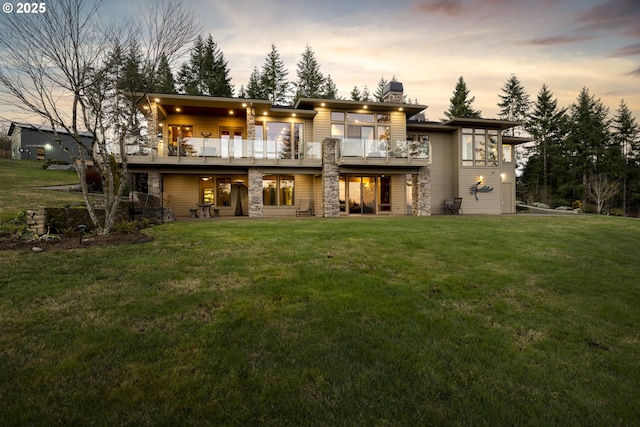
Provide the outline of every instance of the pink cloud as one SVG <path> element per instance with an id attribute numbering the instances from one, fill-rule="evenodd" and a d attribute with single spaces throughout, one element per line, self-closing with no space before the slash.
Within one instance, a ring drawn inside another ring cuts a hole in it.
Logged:
<path id="1" fill-rule="evenodd" d="M 415 9 L 424 12 L 428 13 L 443 14 L 450 16 L 458 16 L 463 14 L 466 8 L 461 0 L 425 0 L 415 5 Z"/>
<path id="2" fill-rule="evenodd" d="M 640 43 L 637 43 L 619 48 L 610 56 L 614 57 L 631 56 L 637 55 L 640 55 Z"/>
<path id="3" fill-rule="evenodd" d="M 595 38 L 594 36 L 559 36 L 540 38 L 519 41 L 517 44 L 523 45 L 550 46 L 568 44 L 578 43 L 591 40 Z"/>
<path id="4" fill-rule="evenodd" d="M 640 38 L 640 3 L 636 0 L 609 0 L 605 3 L 591 8 L 577 17 L 577 22 L 586 25 L 588 29 L 597 30 L 608 30 L 617 31 L 628 36 Z"/>

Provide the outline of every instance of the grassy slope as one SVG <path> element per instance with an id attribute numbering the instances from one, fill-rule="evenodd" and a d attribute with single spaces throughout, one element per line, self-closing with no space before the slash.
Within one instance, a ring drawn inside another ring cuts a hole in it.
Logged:
<path id="1" fill-rule="evenodd" d="M 210 423 L 216 425 L 512 425 L 516 424 L 629 425 L 640 419 L 640 352 L 638 331 L 640 295 L 637 273 L 639 222 L 635 220 L 581 215 L 569 217 L 446 217 L 183 222 L 160 226 L 149 231 L 156 239 L 151 244 L 35 254 L 4 252 L 0 258 L 0 416 L 1 424 L 129 424 L 177 425 Z"/>
<path id="2" fill-rule="evenodd" d="M 37 206 L 60 206 L 78 204 L 83 204 L 83 200 L 80 194 L 37 189 L 37 187 L 72 184 L 78 184 L 77 174 L 71 171 L 43 170 L 43 161 L 20 161 L 0 159 L 0 220 L 14 217 L 21 210 Z"/>

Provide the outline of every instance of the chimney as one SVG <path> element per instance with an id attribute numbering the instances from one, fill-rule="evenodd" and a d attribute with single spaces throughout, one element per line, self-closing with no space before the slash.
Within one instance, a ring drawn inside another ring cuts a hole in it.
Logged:
<path id="1" fill-rule="evenodd" d="M 383 102 L 388 103 L 403 103 L 403 83 L 395 81 L 391 81 L 384 86 L 382 98 L 383 98 Z"/>

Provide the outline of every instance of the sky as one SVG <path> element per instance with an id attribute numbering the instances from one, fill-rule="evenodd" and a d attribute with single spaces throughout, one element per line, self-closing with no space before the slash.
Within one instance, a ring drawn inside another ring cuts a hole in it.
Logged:
<path id="1" fill-rule="evenodd" d="M 253 67 L 262 67 L 273 43 L 283 59 L 290 81 L 296 81 L 297 64 L 307 44 L 311 47 L 324 75 L 329 74 L 338 87 L 340 97 L 349 98 L 354 85 L 374 92 L 380 79 L 390 80 L 394 77 L 404 85 L 404 90 L 409 99 L 428 106 L 428 120 L 442 120 L 459 77 L 463 77 L 474 100 L 473 107 L 481 111 L 483 117 L 493 118 L 498 116 L 501 89 L 513 73 L 520 81 L 533 101 L 543 84 L 547 85 L 562 107 L 569 107 L 584 87 L 610 109 L 610 116 L 614 115 L 623 98 L 635 117 L 640 121 L 640 0 L 393 0 L 272 0 L 268 1 L 234 0 L 183 0 L 185 6 L 191 8 L 202 29 L 203 36 L 210 34 L 225 56 L 236 91 L 248 82 Z M 135 0 L 110 0 L 101 11 L 106 18 L 139 11 Z"/>

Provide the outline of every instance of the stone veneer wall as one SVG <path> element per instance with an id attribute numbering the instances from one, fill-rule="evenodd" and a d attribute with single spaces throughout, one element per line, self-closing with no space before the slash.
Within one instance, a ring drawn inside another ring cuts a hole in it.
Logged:
<path id="1" fill-rule="evenodd" d="M 340 217 L 339 180 L 339 167 L 336 163 L 336 149 L 337 139 L 326 138 L 322 144 L 323 162 L 322 185 L 322 201 L 323 217 Z"/>
<path id="2" fill-rule="evenodd" d="M 151 149 L 152 154 L 156 148 L 159 155 L 164 155 L 164 147 L 158 147 L 158 142 L 157 138 L 158 130 L 158 104 L 155 102 L 151 102 L 149 112 L 147 115 L 147 124 L 148 128 L 149 142 Z"/>
<path id="3" fill-rule="evenodd" d="M 412 216 L 431 216 L 431 200 L 430 196 L 431 190 L 430 171 L 429 167 L 420 167 L 418 170 L 418 174 L 412 175 Z"/>
<path id="4" fill-rule="evenodd" d="M 158 197 L 162 197 L 161 190 L 161 178 L 158 172 L 149 171 L 148 174 L 148 194 Z"/>
<path id="5" fill-rule="evenodd" d="M 248 187 L 249 209 L 249 218 L 263 218 L 263 168 L 249 168 L 248 173 Z"/>

